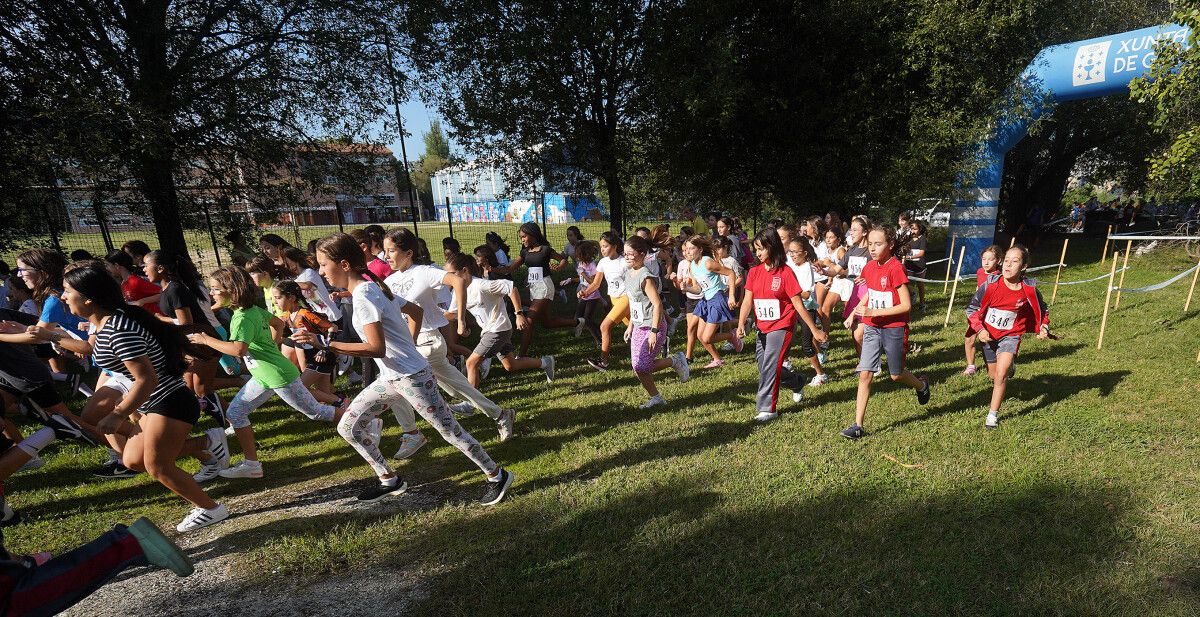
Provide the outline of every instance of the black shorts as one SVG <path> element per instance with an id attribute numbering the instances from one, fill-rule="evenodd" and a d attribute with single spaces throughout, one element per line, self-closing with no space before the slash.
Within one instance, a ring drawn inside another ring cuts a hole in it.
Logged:
<path id="1" fill-rule="evenodd" d="M 155 405 L 143 405 L 138 411 L 143 414 L 157 414 L 193 425 L 197 424 L 201 413 L 198 398 L 188 387 L 183 387 L 176 390 Z"/>
<path id="2" fill-rule="evenodd" d="M 696 308 L 700 302 L 700 298 L 693 298 L 685 296 L 685 310 L 687 314 L 694 314 Z"/>
<path id="3" fill-rule="evenodd" d="M 288 347 L 299 350 L 305 354 L 305 370 L 310 370 L 321 374 L 333 376 L 337 366 L 337 354 L 331 350 L 325 350 L 324 361 L 319 362 L 315 360 L 319 351 L 313 347 L 305 348 L 299 346 L 289 338 L 283 339 L 282 346 Z"/>
<path id="4" fill-rule="evenodd" d="M 63 403 L 63 399 L 52 383 L 44 383 L 37 386 L 26 392 L 23 392 L 18 388 L 8 383 L 4 380 L 0 378 L 0 389 L 4 390 L 18 399 L 25 397 L 43 411 L 45 411 L 54 406 Z"/>

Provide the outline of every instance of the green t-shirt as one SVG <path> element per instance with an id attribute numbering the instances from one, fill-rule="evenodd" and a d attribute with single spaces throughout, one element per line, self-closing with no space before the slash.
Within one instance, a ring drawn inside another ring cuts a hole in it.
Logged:
<path id="1" fill-rule="evenodd" d="M 246 309 L 239 308 L 234 311 L 230 326 L 229 340 L 247 343 L 249 354 L 243 357 L 252 377 L 265 387 L 273 389 L 283 387 L 300 377 L 299 370 L 281 354 L 273 339 L 269 325 L 272 315 L 261 307 L 254 306 Z"/>

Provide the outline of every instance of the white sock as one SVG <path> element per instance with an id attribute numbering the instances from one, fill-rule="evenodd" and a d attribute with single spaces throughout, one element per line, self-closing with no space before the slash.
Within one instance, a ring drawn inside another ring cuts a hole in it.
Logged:
<path id="1" fill-rule="evenodd" d="M 380 479 L 381 484 L 391 487 L 397 486 L 399 481 L 399 476 L 393 476 L 392 478 L 386 479 Z"/>
<path id="2" fill-rule="evenodd" d="M 53 429 L 47 427 L 43 427 L 17 444 L 17 447 L 28 454 L 33 458 L 37 458 L 40 454 L 41 450 L 56 440 Z"/>

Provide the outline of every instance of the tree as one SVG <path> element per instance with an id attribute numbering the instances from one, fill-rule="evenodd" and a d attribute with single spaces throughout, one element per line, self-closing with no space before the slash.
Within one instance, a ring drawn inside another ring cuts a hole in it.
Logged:
<path id="1" fill-rule="evenodd" d="M 626 205 L 622 167 L 623 147 L 636 117 L 636 93 L 642 69 L 643 29 L 652 12 L 648 0 L 521 0 L 497 3 L 484 0 L 447 1 L 431 3 L 423 18 L 408 19 L 416 45 L 414 60 L 428 82 L 428 99 L 437 101 L 440 111 L 466 152 L 503 164 L 511 186 L 527 186 L 536 178 L 549 176 L 552 185 L 590 190 L 593 177 L 602 178 L 609 192 L 609 208 L 613 224 L 620 226 Z"/>
<path id="2" fill-rule="evenodd" d="M 450 160 L 451 156 L 450 145 L 443 132 L 439 121 L 435 120 L 431 120 L 429 130 L 423 134 L 422 138 L 425 146 L 425 155 L 430 156 L 435 156 L 444 160 Z"/>
<path id="3" fill-rule="evenodd" d="M 163 246 L 184 246 L 183 216 L 196 214 L 196 203 L 245 195 L 240 179 L 258 170 L 268 177 L 273 169 L 294 163 L 294 149 L 323 135 L 358 136 L 382 114 L 383 89 L 377 77 L 385 59 L 378 43 L 382 26 L 395 14 L 390 3 L 367 0 L 154 0 L 135 2 L 76 0 L 15 0 L 0 5 L 0 69 L 37 100 L 44 129 L 24 137 L 43 141 L 50 162 L 106 161 L 111 172 L 131 174 L 148 204 Z"/>
<path id="4" fill-rule="evenodd" d="M 1152 126 L 1170 142 L 1152 158 L 1150 175 L 1156 192 L 1167 197 L 1181 197 L 1200 198 L 1200 92 L 1200 2 L 1190 0 L 1182 3 L 1174 18 L 1175 22 L 1191 28 L 1186 47 L 1167 41 L 1159 42 L 1158 55 L 1148 75 L 1132 83 L 1132 96 L 1153 112 Z"/>
<path id="5" fill-rule="evenodd" d="M 432 202 L 432 179 L 437 172 L 451 165 L 451 158 L 450 145 L 444 134 L 438 121 L 432 120 L 428 131 L 422 136 L 425 147 L 425 153 L 420 157 L 411 173 L 412 179 L 421 200 L 429 207 L 436 209 L 439 205 Z"/>

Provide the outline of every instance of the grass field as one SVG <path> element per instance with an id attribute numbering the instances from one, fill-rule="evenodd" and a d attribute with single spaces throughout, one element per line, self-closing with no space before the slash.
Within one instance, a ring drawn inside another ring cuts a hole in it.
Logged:
<path id="1" fill-rule="evenodd" d="M 1196 615 L 1200 601 L 1200 486 L 1194 466 L 1200 452 L 1195 396 L 1200 392 L 1200 300 L 1184 315 L 1188 279 L 1153 294 L 1126 294 L 1110 322 L 1104 351 L 1095 348 L 1105 283 L 1063 287 L 1051 317 L 1060 342 L 1026 339 L 997 431 L 982 428 L 991 385 L 984 376 L 962 377 L 961 310 L 943 331 L 946 302 L 939 286 L 930 292 L 930 310 L 913 325 L 912 337 L 925 347 L 909 364 L 934 384 L 931 404 L 920 408 L 911 392 L 877 380 L 867 421 L 869 437 L 851 444 L 836 434 L 852 420 L 855 360 L 845 330 L 835 330 L 829 363 L 836 378 L 824 387 L 806 389 L 806 399 L 772 424 L 757 427 L 750 421 L 757 373 L 749 351 L 715 372 L 700 370 L 683 386 L 666 372 L 658 380 L 669 407 L 639 411 L 644 395 L 627 367 L 601 375 L 582 363 L 590 348 L 564 331 L 538 336 L 534 351 L 558 354 L 559 380 L 547 387 L 540 374 L 493 374 L 484 392 L 519 413 L 516 438 L 500 445 L 486 417 L 463 421 L 496 459 L 518 475 L 511 500 L 487 510 L 473 504 L 483 479 L 467 460 L 426 429 L 431 444 L 399 469 L 419 496 L 431 505 L 396 514 L 351 507 L 306 518 L 283 518 L 209 542 L 209 550 L 240 553 L 233 575 L 252 585 L 303 586 L 311 577 L 358 572 L 378 564 L 397 566 L 421 579 L 425 592 L 410 609 L 418 615 L 648 615 L 1030 615 Z M 92 479 L 83 472 L 103 454 L 68 444 L 51 450 L 45 469 L 16 476 L 8 485 L 9 500 L 30 522 L 5 533 L 12 550 L 59 550 L 85 541 L 114 523 L 145 515 L 168 527 L 185 514 L 184 504 L 145 478 L 119 483 Z M 320 501 L 323 493 L 305 490 L 315 482 L 366 485 L 372 473 L 328 425 L 309 422 L 275 400 L 256 413 L 267 477 L 259 481 L 217 480 L 208 487 L 217 500 L 259 493 L 267 511 L 271 494 L 287 491 Z M 1192 265 L 1179 252 L 1133 258 L 1126 287 L 1157 283 Z M 1064 281 L 1109 272 L 1095 262 L 1100 246 L 1074 241 Z M 389 419 L 384 452 L 398 446 L 397 429 Z M 1058 247 L 1040 252 L 1038 263 L 1054 263 Z"/>

